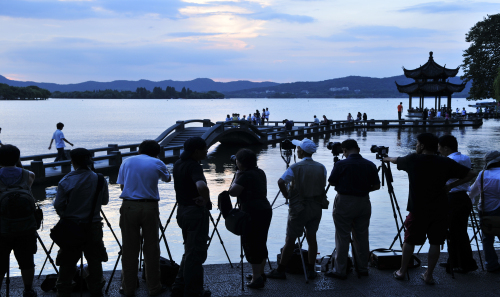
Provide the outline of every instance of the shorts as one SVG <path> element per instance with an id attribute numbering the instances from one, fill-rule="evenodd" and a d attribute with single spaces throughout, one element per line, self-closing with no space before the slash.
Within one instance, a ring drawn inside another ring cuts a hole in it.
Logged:
<path id="1" fill-rule="evenodd" d="M 428 216 L 421 216 L 415 215 L 410 212 L 406 218 L 405 222 L 406 232 L 405 230 L 404 242 L 414 245 L 423 245 L 428 238 L 430 245 L 440 245 L 444 244 L 446 237 L 448 225 L 447 217 L 445 214 Z"/>
<path id="2" fill-rule="evenodd" d="M 0 237 L 0 267 L 8 267 L 8 264 L 11 251 L 13 250 L 20 270 L 32 269 L 35 267 L 34 262 L 34 255 L 37 251 L 37 238 L 35 233 L 23 236 L 15 237 Z"/>
<path id="3" fill-rule="evenodd" d="M 305 228 L 307 232 L 316 233 L 319 227 L 320 222 L 322 217 L 322 206 L 318 203 L 311 203 L 305 205 L 303 210 L 297 213 L 290 209 L 289 210 L 288 220 L 286 233 L 287 237 L 294 238 L 302 237 L 304 229 Z"/>

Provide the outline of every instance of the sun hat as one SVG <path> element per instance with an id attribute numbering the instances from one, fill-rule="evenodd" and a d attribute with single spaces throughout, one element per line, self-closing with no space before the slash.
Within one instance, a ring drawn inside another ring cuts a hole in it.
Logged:
<path id="1" fill-rule="evenodd" d="M 303 139 L 302 141 L 298 140 L 292 140 L 292 143 L 297 146 L 298 146 L 304 151 L 307 153 L 311 154 L 315 153 L 317 148 L 313 141 L 312 141 L 308 139 Z"/>
<path id="2" fill-rule="evenodd" d="M 488 169 L 489 166 L 495 163 L 500 162 L 500 152 L 498 151 L 491 151 L 487 153 L 486 153 L 484 157 L 485 164 L 483 169 L 485 170 Z"/>

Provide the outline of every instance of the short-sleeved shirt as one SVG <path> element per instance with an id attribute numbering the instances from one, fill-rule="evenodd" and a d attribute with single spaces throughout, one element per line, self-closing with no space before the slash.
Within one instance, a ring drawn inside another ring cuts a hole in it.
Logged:
<path id="1" fill-rule="evenodd" d="M 293 122 L 291 121 L 287 121 L 285 124 L 286 131 L 287 130 L 292 130 L 293 124 Z"/>
<path id="2" fill-rule="evenodd" d="M 435 155 L 415 154 L 411 154 L 397 159 L 397 169 L 408 172 L 409 186 L 409 195 L 407 207 L 407 211 L 417 214 L 429 215 L 442 214 L 446 214 L 448 207 L 448 200 L 445 185 L 448 180 L 454 178 L 462 179 L 467 175 L 470 169 L 449 158 Z"/>
<path id="3" fill-rule="evenodd" d="M 201 181 L 207 182 L 203 172 L 203 169 L 199 162 L 191 158 L 185 158 L 187 159 L 180 158 L 174 165 L 173 173 L 174 181 L 174 188 L 176 192 L 176 200 L 180 205 L 189 206 L 196 205 L 193 199 L 200 195 L 196 186 L 196 182 Z"/>
<path id="4" fill-rule="evenodd" d="M 328 180 L 330 183 L 335 184 L 335 189 L 339 194 L 363 197 L 369 194 L 372 186 L 380 184 L 380 180 L 378 174 L 376 165 L 372 162 L 363 158 L 360 154 L 350 154 L 346 159 L 338 161 L 335 165 Z"/>
<path id="5" fill-rule="evenodd" d="M 123 185 L 124 188 L 119 198 L 130 200 L 151 199 L 161 200 L 160 199 L 158 188 L 158 183 L 159 179 L 166 181 L 170 179 L 170 174 L 167 169 L 165 164 L 161 160 L 141 153 L 140 155 L 127 158 L 123 162 L 119 171 L 117 183 Z"/>
<path id="6" fill-rule="evenodd" d="M 257 201 L 261 201 L 266 202 L 270 206 L 267 199 L 267 179 L 264 171 L 258 168 L 252 168 L 245 171 L 240 172 L 238 179 L 235 180 L 234 183 L 244 188 L 242 192 L 238 197 L 238 199 L 242 204 L 245 203 Z"/>
<path id="7" fill-rule="evenodd" d="M 5 168 L 0 168 L 0 179 L 6 186 L 14 185 L 20 182 L 22 177 L 23 170 L 22 168 L 14 167 L 3 167 Z"/>
<path id="8" fill-rule="evenodd" d="M 469 157 L 460 153 L 461 152 L 455 152 L 451 154 L 447 156 L 447 157 L 468 168 L 471 168 L 471 162 Z M 466 191 L 470 191 L 470 187 L 468 183 L 464 183 L 464 184 L 458 186 L 450 190 L 450 193 L 455 192 Z M 457 180 L 458 179 L 452 179 L 447 182 L 447 184 L 449 184 Z"/>
<path id="9" fill-rule="evenodd" d="M 398 105 L 397 110 L 398 108 L 398 112 L 401 112 L 403 110 L 403 106 L 402 105 Z"/>
<path id="10" fill-rule="evenodd" d="M 55 140 L 56 148 L 64 148 L 65 146 L 65 142 L 64 144 L 63 138 L 65 138 L 63 132 L 61 130 L 57 129 L 53 134 L 52 140 L 53 139 Z"/>

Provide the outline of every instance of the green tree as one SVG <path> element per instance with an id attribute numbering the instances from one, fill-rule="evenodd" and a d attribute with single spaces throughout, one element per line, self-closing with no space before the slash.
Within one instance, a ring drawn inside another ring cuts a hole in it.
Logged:
<path id="1" fill-rule="evenodd" d="M 495 80 L 494 81 L 493 85 L 494 93 L 494 98 L 498 101 L 500 101 L 500 66 L 498 69 L 498 72 Z"/>
<path id="2" fill-rule="evenodd" d="M 500 13 L 493 15 L 489 15 L 482 21 L 475 24 L 466 35 L 466 41 L 472 44 L 465 50 L 463 55 L 464 59 L 462 66 L 464 74 L 461 78 L 466 82 L 472 81 L 472 85 L 467 98 L 473 100 L 485 99 L 493 97 L 493 82 L 500 66 Z"/>

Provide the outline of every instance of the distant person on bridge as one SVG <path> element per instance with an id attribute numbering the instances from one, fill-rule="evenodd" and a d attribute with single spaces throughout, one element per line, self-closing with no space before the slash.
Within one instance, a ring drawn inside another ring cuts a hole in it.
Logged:
<path id="1" fill-rule="evenodd" d="M 398 120 L 401 120 L 403 108 L 402 102 L 399 102 L 401 103 L 397 106 L 398 112 Z"/>
<path id="2" fill-rule="evenodd" d="M 367 114 L 365 113 L 363 113 L 363 121 L 367 121 Z"/>
<path id="3" fill-rule="evenodd" d="M 50 150 L 52 146 L 52 144 L 55 140 L 56 147 L 58 154 L 54 162 L 65 160 L 67 160 L 67 158 L 64 152 L 64 150 L 65 146 L 64 141 L 72 146 L 74 145 L 66 139 L 65 138 L 63 133 L 62 130 L 64 128 L 64 124 L 60 122 L 56 124 L 57 129 L 54 133 L 48 148 Z"/>
<path id="4" fill-rule="evenodd" d="M 186 140 L 184 144 L 184 151 L 174 165 L 173 173 L 174 179 L 174 187 L 176 194 L 176 201 L 178 204 L 177 217 L 177 222 L 182 231 L 182 235 L 184 243 L 184 252 L 178 273 L 172 288 L 172 297 L 191 296 L 210 296 L 210 292 L 204 289 L 204 270 L 202 265 L 206 261 L 208 248 L 207 241 L 209 237 L 209 220 L 211 205 L 210 198 L 210 194 L 200 161 L 206 159 L 208 148 L 206 142 L 201 137 L 191 137 Z"/>
<path id="5" fill-rule="evenodd" d="M 225 120 L 226 122 L 231 121 L 232 121 L 232 119 L 228 113 L 227 116 Z"/>
<path id="6" fill-rule="evenodd" d="M 239 119 L 238 114 L 234 113 L 233 114 L 232 121 L 238 121 Z M 238 123 L 234 123 L 232 124 L 234 128 L 237 128 L 239 124 Z"/>
<path id="7" fill-rule="evenodd" d="M 467 118 L 467 113 L 465 109 L 465 108 L 464 106 L 461 113 L 464 120 L 465 119 Z"/>
<path id="8" fill-rule="evenodd" d="M 267 107 L 266 109 L 266 119 L 268 123 L 269 121 L 269 119 L 270 113 Z"/>
<path id="9" fill-rule="evenodd" d="M 139 155 L 125 159 L 120 168 L 117 181 L 122 191 L 120 197 L 123 201 L 120 210 L 120 225 L 122 237 L 122 287 L 121 292 L 126 296 L 134 296 L 137 288 L 137 276 L 141 238 L 143 239 L 143 248 L 148 290 L 150 296 L 156 296 L 165 291 L 167 287 L 163 286 L 160 281 L 160 257 L 159 234 L 160 223 L 158 203 L 160 199 L 158 188 L 158 181 L 171 182 L 171 176 L 163 162 L 158 157 L 160 150 L 160 146 L 155 140 L 144 140 L 139 147 Z"/>
<path id="10" fill-rule="evenodd" d="M 316 117 L 318 116 L 314 115 L 314 119 L 312 124 L 310 125 L 313 126 L 319 126 L 320 124 L 320 120 Z"/>

